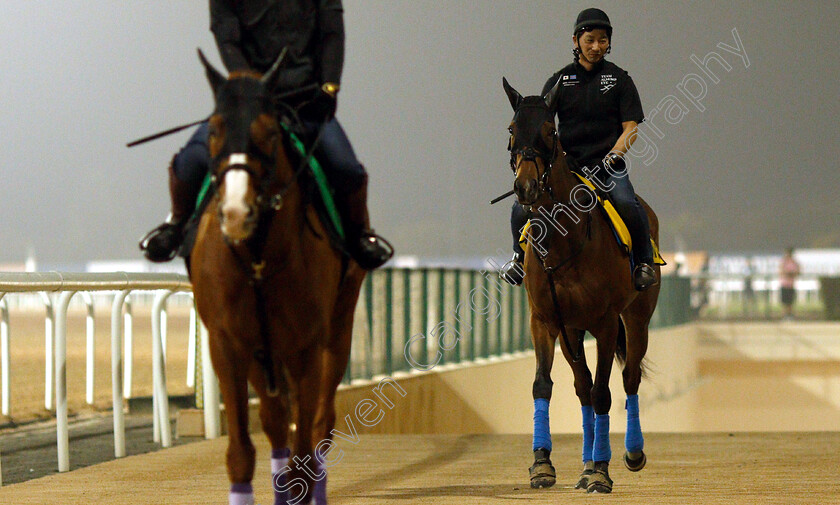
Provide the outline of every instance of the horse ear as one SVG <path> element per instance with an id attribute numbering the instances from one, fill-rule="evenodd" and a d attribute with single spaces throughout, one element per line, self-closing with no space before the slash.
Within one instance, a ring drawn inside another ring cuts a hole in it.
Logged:
<path id="1" fill-rule="evenodd" d="M 556 107 L 559 95 L 560 83 L 561 81 L 559 77 L 555 84 L 543 97 L 546 104 L 550 111 L 554 111 Z"/>
<path id="2" fill-rule="evenodd" d="M 515 112 L 521 103 L 523 98 L 513 87 L 509 85 L 508 81 L 503 76 L 503 86 L 506 93 L 508 97 L 512 107 Z"/>
<path id="3" fill-rule="evenodd" d="M 280 69 L 282 63 L 287 55 L 288 47 L 284 47 L 280 54 L 268 71 L 264 74 L 260 80 L 263 85 L 268 89 L 273 88 Z"/>
<path id="4" fill-rule="evenodd" d="M 198 55 L 205 69 L 206 74 L 215 97 L 219 88 L 227 79 L 217 70 L 211 65 L 204 55 L 200 48 L 198 50 Z"/>

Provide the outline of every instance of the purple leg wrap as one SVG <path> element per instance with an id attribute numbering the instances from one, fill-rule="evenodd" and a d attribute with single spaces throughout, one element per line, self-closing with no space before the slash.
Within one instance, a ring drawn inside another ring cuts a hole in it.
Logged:
<path id="1" fill-rule="evenodd" d="M 317 465 L 316 475 L 323 475 L 322 478 L 314 483 L 313 500 L 314 505 L 327 505 L 327 496 L 326 492 L 327 482 L 327 477 L 326 470 L 322 464 L 319 461 Z"/>
<path id="2" fill-rule="evenodd" d="M 229 505 L 254 505 L 254 498 L 252 486 L 250 483 L 236 483 L 231 485 L 231 488 L 229 496 Z"/>
<path id="3" fill-rule="evenodd" d="M 285 448 L 281 449 L 272 449 L 271 459 L 272 477 L 272 482 L 275 496 L 274 505 L 288 505 L 289 493 L 285 488 L 288 481 L 288 465 L 290 454 L 290 449 Z"/>

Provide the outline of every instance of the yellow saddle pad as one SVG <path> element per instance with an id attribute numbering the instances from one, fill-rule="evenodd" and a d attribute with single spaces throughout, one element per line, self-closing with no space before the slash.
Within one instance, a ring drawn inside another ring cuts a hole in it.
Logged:
<path id="1" fill-rule="evenodd" d="M 608 215 L 610 224 L 613 230 L 617 241 L 622 248 L 628 253 L 632 250 L 632 240 L 628 229 L 626 225 L 619 215 L 617 211 L 609 200 L 603 200 L 599 195 L 597 199 Z M 658 246 L 652 238 L 650 238 L 653 250 L 655 263 L 661 265 L 667 264 L 660 255 Z M 523 229 L 519 240 L 520 246 L 524 249 L 528 245 L 527 240 L 527 234 L 530 224 L 530 220 Z M 595 187 L 589 180 L 578 174 L 574 174 L 596 194 Z"/>

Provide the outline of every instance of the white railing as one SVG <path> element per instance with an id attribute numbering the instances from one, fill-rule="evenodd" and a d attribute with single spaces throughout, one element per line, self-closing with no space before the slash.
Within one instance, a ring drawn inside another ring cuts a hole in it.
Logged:
<path id="1" fill-rule="evenodd" d="M 367 275 L 356 310 L 353 344 L 344 382 L 366 381 L 375 376 L 411 371 L 419 363 L 421 369 L 500 356 L 530 349 L 527 300 L 524 291 L 501 282 L 494 271 L 436 267 L 432 268 L 384 268 Z M 124 273 L 54 274 L 0 274 L 0 300 L 5 292 L 40 292 L 47 310 L 46 327 L 48 355 L 48 389 L 55 383 L 55 393 L 44 396 L 48 406 L 55 397 L 58 425 L 59 471 L 69 468 L 67 449 L 67 412 L 65 380 L 66 326 L 67 307 L 76 292 L 88 292 L 90 299 L 100 305 L 112 297 L 112 384 L 113 404 L 119 407 L 123 396 L 130 397 L 131 365 L 131 307 L 127 300 L 129 291 L 136 305 L 142 299 L 152 302 L 155 440 L 168 447 L 171 443 L 166 396 L 165 353 L 165 303 L 175 293 L 191 292 L 187 277 L 174 274 L 128 274 Z M 200 340 L 191 339 L 189 353 L 201 352 L 201 369 L 196 370 L 196 359 L 188 359 L 188 382 L 194 377 L 197 397 L 204 409 L 206 438 L 215 438 L 220 434 L 219 393 L 209 354 L 206 330 L 199 324 L 201 331 Z M 114 409 L 115 457 L 125 456 L 125 446 L 122 408 Z M 443 324 L 459 334 L 458 346 L 444 347 L 434 336 Z M 51 375 L 53 357 L 55 355 L 56 373 Z M 126 344 L 124 350 L 120 338 L 124 331 Z"/>
<path id="2" fill-rule="evenodd" d="M 10 406 L 10 333 L 7 304 L 4 296 L 8 293 L 40 293 L 45 306 L 46 372 L 45 407 L 51 409 L 54 396 L 57 427 L 58 467 L 60 472 L 69 471 L 69 440 L 66 379 L 66 341 L 67 311 L 73 295 L 80 293 L 87 307 L 86 328 L 87 369 L 86 400 L 89 404 L 94 402 L 93 378 L 94 372 L 94 310 L 92 292 L 115 292 L 111 312 L 111 335 L 112 355 L 111 366 L 115 458 L 126 456 L 123 399 L 130 397 L 132 368 L 132 313 L 128 295 L 133 292 L 156 292 L 152 309 L 154 440 L 167 448 L 172 445 L 165 371 L 165 327 L 167 298 L 177 293 L 191 293 L 191 285 L 185 276 L 176 274 L 124 273 L 51 273 L 0 273 L 0 365 L 2 369 L 2 413 L 9 416 Z M 219 437 L 219 398 L 218 385 L 211 367 L 205 331 L 201 331 L 206 438 Z M 188 384 L 194 384 L 194 378 L 189 377 L 190 370 L 194 377 L 196 345 L 192 338 L 188 352 Z M 191 328 L 197 327 L 194 308 L 191 314 Z M 58 293 L 58 300 L 55 306 L 48 293 Z M 126 342 L 124 363 L 122 340 L 124 334 Z"/>

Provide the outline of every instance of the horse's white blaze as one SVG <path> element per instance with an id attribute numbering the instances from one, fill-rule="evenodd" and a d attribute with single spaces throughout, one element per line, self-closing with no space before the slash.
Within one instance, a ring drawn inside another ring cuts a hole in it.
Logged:
<path id="1" fill-rule="evenodd" d="M 228 165 L 231 166 L 242 165 L 246 165 L 248 160 L 247 158 L 247 154 L 241 153 L 234 153 L 229 155 L 228 160 Z"/>
<path id="2" fill-rule="evenodd" d="M 225 175 L 224 183 L 225 191 L 223 199 L 222 210 L 223 221 L 222 224 L 222 232 L 234 238 L 238 238 L 233 235 L 240 235 L 244 234 L 244 224 L 249 211 L 245 199 L 246 194 L 249 187 L 249 174 L 245 170 L 233 168 L 229 170 Z"/>

